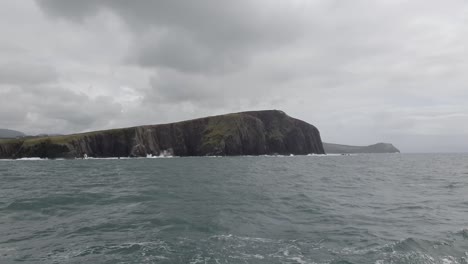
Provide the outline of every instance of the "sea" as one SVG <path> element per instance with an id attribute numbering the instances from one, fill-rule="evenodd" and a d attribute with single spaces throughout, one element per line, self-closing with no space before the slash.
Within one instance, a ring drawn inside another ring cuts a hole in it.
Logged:
<path id="1" fill-rule="evenodd" d="M 149 158 L 133 159 L 42 160 L 0 160 L 0 263 L 215 263 L 290 263 L 371 264 L 436 263 L 445 264 L 468 263 L 468 154 L 364 154 L 360 155 L 319 155 L 297 156 Z"/>

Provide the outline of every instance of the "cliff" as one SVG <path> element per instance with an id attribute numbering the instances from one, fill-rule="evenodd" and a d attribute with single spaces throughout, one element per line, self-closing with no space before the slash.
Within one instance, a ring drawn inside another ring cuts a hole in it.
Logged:
<path id="1" fill-rule="evenodd" d="M 85 153 L 90 157 L 125 157 L 129 156 L 140 157 L 148 154 L 159 155 L 164 152 L 177 156 L 235 155 L 293 154 L 307 154 L 312 153 L 323 154 L 324 150 L 318 129 L 312 125 L 300 120 L 290 117 L 281 111 L 273 110 L 236 113 L 203 118 L 175 123 L 135 127 L 59 136 L 4 140 L 0 140 L 0 158 L 15 158 L 30 157 L 53 158 L 67 158 L 82 157 Z"/>
<path id="2" fill-rule="evenodd" d="M 387 143 L 378 143 L 373 145 L 365 146 L 354 146 L 334 144 L 330 143 L 326 143 L 324 142 L 323 144 L 325 152 L 331 154 L 337 154 L 360 153 L 399 153 L 400 151 L 395 147 L 391 144 Z"/>

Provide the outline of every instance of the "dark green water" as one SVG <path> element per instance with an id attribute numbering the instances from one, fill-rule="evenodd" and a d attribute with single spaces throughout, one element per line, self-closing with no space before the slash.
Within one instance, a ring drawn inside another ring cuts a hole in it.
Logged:
<path id="1" fill-rule="evenodd" d="M 467 263 L 468 253 L 468 155 L 460 154 L 391 154 L 354 156 L 191 158 L 112 160 L 0 161 L 0 263 L 278 263 L 370 263 L 374 264 L 395 263 Z"/>

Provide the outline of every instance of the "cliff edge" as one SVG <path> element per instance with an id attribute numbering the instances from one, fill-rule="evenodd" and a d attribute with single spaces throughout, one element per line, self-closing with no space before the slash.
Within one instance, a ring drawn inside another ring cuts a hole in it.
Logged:
<path id="1" fill-rule="evenodd" d="M 325 154 L 318 128 L 303 121 L 290 117 L 280 110 L 264 110 L 229 114 L 202 118 L 174 123 L 98 131 L 69 135 L 20 139 L 0 140 L 0 158 L 17 158 L 30 157 L 53 158 L 70 158 L 81 157 L 85 154 L 90 157 L 143 157 L 149 154 L 154 155 L 159 155 L 163 153 L 178 156 L 237 155 L 294 154 Z"/>

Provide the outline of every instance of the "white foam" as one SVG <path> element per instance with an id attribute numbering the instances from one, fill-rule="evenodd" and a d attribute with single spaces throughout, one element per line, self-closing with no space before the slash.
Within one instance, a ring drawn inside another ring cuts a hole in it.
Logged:
<path id="1" fill-rule="evenodd" d="M 0 259 L 3 257 L 1 256 L 5 257 L 9 255 L 15 254 L 17 250 L 16 249 L 16 248 L 7 247 L 7 248 L 0 247 Z"/>
<path id="2" fill-rule="evenodd" d="M 450 256 L 447 256 L 441 259 L 442 263 L 443 264 L 453 264 L 458 263 L 454 257 Z"/>
<path id="3" fill-rule="evenodd" d="M 48 160 L 47 158 L 43 159 L 44 158 L 34 157 L 30 157 L 26 158 L 22 158 L 18 159 L 15 160 L 22 161 L 33 161 L 44 160 Z"/>
<path id="4" fill-rule="evenodd" d="M 291 157 L 289 155 L 285 156 L 287 155 L 263 155 L 266 157 L 280 158 L 287 157 Z"/>
<path id="5" fill-rule="evenodd" d="M 147 156 L 146 158 L 150 159 L 154 159 L 167 158 L 174 158 L 174 156 L 163 156 L 159 155 L 161 156 Z"/>
<path id="6" fill-rule="evenodd" d="M 115 160 L 120 158 L 117 157 L 110 157 L 102 158 L 88 157 L 89 158 L 85 158 L 85 160 Z M 76 159 L 80 159 L 82 158 L 78 158 Z"/>
<path id="7" fill-rule="evenodd" d="M 222 240 L 233 240 L 248 241 L 261 242 L 266 243 L 275 242 L 275 240 L 267 239 L 265 238 L 249 237 L 235 236 L 231 234 L 227 234 L 229 235 L 215 235 L 210 237 L 210 238 L 214 238 Z"/>
<path id="8" fill-rule="evenodd" d="M 199 254 L 198 254 L 196 255 L 195 255 L 189 263 L 191 264 L 206 263 L 206 259 Z"/>
<path id="9" fill-rule="evenodd" d="M 305 264 L 310 263 L 304 260 L 300 257 L 293 257 L 288 259 L 295 261 L 296 261 L 296 262 L 301 264 Z"/>
<path id="10" fill-rule="evenodd" d="M 258 156 L 250 155 L 244 155 L 239 157 L 247 157 L 251 158 L 262 157 L 282 158 L 299 157 L 303 156 L 312 157 L 325 157 L 348 156 L 355 156 L 355 154 L 348 154 L 344 155 L 340 154 L 319 154 L 297 155 L 292 154 L 288 155 L 262 155 Z M 180 156 L 162 155 L 156 156 L 148 155 L 145 157 L 87 157 L 86 160 L 114 160 L 121 159 L 125 160 L 132 159 L 149 159 L 172 158 L 181 158 Z M 34 157 L 26 157 L 28 158 L 12 159 L 0 159 L 0 161 L 15 161 L 17 160 L 22 161 L 36 161 L 53 160 L 62 161 L 68 159 L 62 158 L 53 159 Z M 182 158 L 219 158 L 232 157 L 230 156 L 225 156 L 213 155 L 211 156 L 188 156 Z M 81 160 L 84 158 L 75 158 L 75 160 Z M 234 157 L 236 156 L 231 156 Z"/>
<path id="11" fill-rule="evenodd" d="M 111 160 L 126 159 L 124 160 L 133 159 L 141 159 L 144 157 L 89 157 L 84 160 Z M 76 158 L 77 160 L 81 160 L 83 158 Z"/>
<path id="12" fill-rule="evenodd" d="M 247 258 L 251 258 L 252 260 L 252 258 L 259 259 L 264 259 L 264 256 L 263 256 L 259 254 L 251 254 L 241 253 L 242 255 L 243 256 Z"/>
<path id="13" fill-rule="evenodd" d="M 357 154 L 337 154 L 331 153 L 333 154 L 309 154 L 306 156 L 313 157 L 328 157 L 345 156 L 354 156 Z"/>

